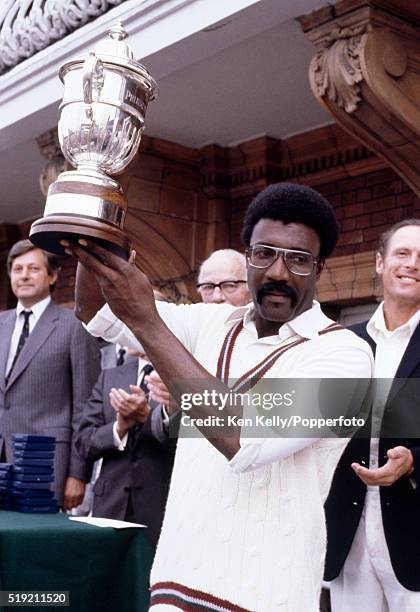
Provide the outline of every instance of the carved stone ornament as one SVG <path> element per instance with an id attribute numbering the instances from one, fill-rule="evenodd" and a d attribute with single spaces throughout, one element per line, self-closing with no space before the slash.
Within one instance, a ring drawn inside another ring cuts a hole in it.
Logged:
<path id="1" fill-rule="evenodd" d="M 166 279 L 160 280 L 155 283 L 154 288 L 164 297 L 164 301 L 177 304 L 186 304 L 191 303 L 187 286 L 182 278 L 175 279 Z M 191 272 L 187 277 L 187 278 L 192 276 Z"/>
<path id="2" fill-rule="evenodd" d="M 335 27 L 328 37 L 323 42 L 323 48 L 311 59 L 310 72 L 313 88 L 320 97 L 327 96 L 330 101 L 334 102 L 348 113 L 354 112 L 360 100 L 360 88 L 358 84 L 363 80 L 363 76 L 360 63 L 360 54 L 363 47 L 366 30 L 366 25 L 343 28 Z"/>
<path id="3" fill-rule="evenodd" d="M 58 156 L 48 161 L 44 166 L 40 174 L 39 181 L 41 191 L 44 196 L 47 197 L 49 187 L 58 177 L 61 173 L 72 169 L 72 167 L 68 162 L 62 155 L 58 155 Z"/>
<path id="4" fill-rule="evenodd" d="M 57 128 L 54 128 L 40 135 L 36 140 L 40 153 L 48 160 L 41 171 L 39 178 L 39 183 L 41 191 L 46 198 L 49 186 L 56 180 L 60 173 L 71 169 L 72 167 L 64 157 L 61 150 L 58 138 Z"/>
<path id="5" fill-rule="evenodd" d="M 0 5 L 0 75 L 24 60 L 58 40 L 63 38 L 69 33 L 125 1 L 126 0 L 1 0 Z"/>

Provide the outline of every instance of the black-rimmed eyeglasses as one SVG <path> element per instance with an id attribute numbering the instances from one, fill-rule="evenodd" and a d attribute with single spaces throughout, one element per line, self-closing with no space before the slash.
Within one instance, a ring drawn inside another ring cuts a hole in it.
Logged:
<path id="1" fill-rule="evenodd" d="M 223 293 L 230 294 L 234 293 L 239 287 L 242 284 L 248 282 L 244 280 L 227 280 L 219 283 L 200 283 L 196 285 L 197 289 L 201 295 L 212 295 L 217 286 Z"/>
<path id="2" fill-rule="evenodd" d="M 310 253 L 303 251 L 282 248 L 259 244 L 247 248 L 246 253 L 247 261 L 252 267 L 264 269 L 269 267 L 282 255 L 284 263 L 289 271 L 294 274 L 302 276 L 310 275 L 317 264 L 319 260 Z"/>

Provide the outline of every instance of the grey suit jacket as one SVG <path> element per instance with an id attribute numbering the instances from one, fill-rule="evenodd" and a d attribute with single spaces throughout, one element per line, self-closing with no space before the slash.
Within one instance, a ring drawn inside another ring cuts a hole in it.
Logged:
<path id="1" fill-rule="evenodd" d="M 73 442 L 73 437 L 79 426 L 84 406 L 100 371 L 100 355 L 96 340 L 89 335 L 71 311 L 50 302 L 28 338 L 17 360 L 6 386 L 5 373 L 11 338 L 15 322 L 15 310 L 0 312 L 0 432 L 2 436 L 0 449 L 5 445 L 6 461 L 12 462 L 11 434 L 22 433 L 56 436 L 56 452 L 54 468 L 55 478 L 54 486 L 58 502 L 62 505 L 65 479 L 70 476 L 89 481 L 91 465 L 80 458 Z"/>
<path id="2" fill-rule="evenodd" d="M 137 363 L 131 362 L 122 366 L 106 370 L 102 372 L 86 406 L 80 430 L 76 440 L 76 445 L 82 455 L 88 460 L 103 459 L 100 475 L 94 485 L 93 516 L 126 520 L 130 496 L 135 521 L 148 525 L 146 535 L 152 547 L 155 547 L 159 536 L 173 464 L 176 440 L 170 439 L 163 432 L 160 406 L 154 405 L 145 423 L 135 432 L 131 432 L 125 451 L 118 450 L 115 445 L 113 435 L 113 425 L 116 419 L 115 412 L 109 400 L 109 392 L 112 387 L 122 388 L 130 393 L 129 384 L 135 383 L 137 376 Z"/>

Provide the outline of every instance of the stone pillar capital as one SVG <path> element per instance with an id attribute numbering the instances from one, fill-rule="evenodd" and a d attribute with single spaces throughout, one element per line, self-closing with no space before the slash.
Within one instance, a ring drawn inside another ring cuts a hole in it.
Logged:
<path id="1" fill-rule="evenodd" d="M 309 75 L 312 91 L 319 102 L 331 113 L 338 123 L 389 163 L 416 193 L 420 196 L 420 110 L 418 102 L 420 87 L 420 3 L 410 1 L 402 3 L 398 0 L 342 0 L 333 6 L 329 6 L 299 18 L 302 29 L 316 47 L 316 52 L 310 64 Z"/>

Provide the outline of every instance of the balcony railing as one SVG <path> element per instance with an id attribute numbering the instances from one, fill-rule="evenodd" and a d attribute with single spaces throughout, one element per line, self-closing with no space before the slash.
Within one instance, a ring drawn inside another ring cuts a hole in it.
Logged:
<path id="1" fill-rule="evenodd" d="M 5 73 L 20 62 L 26 59 L 85 24 L 125 1 L 126 0 L 0 0 L 0 74 Z"/>

